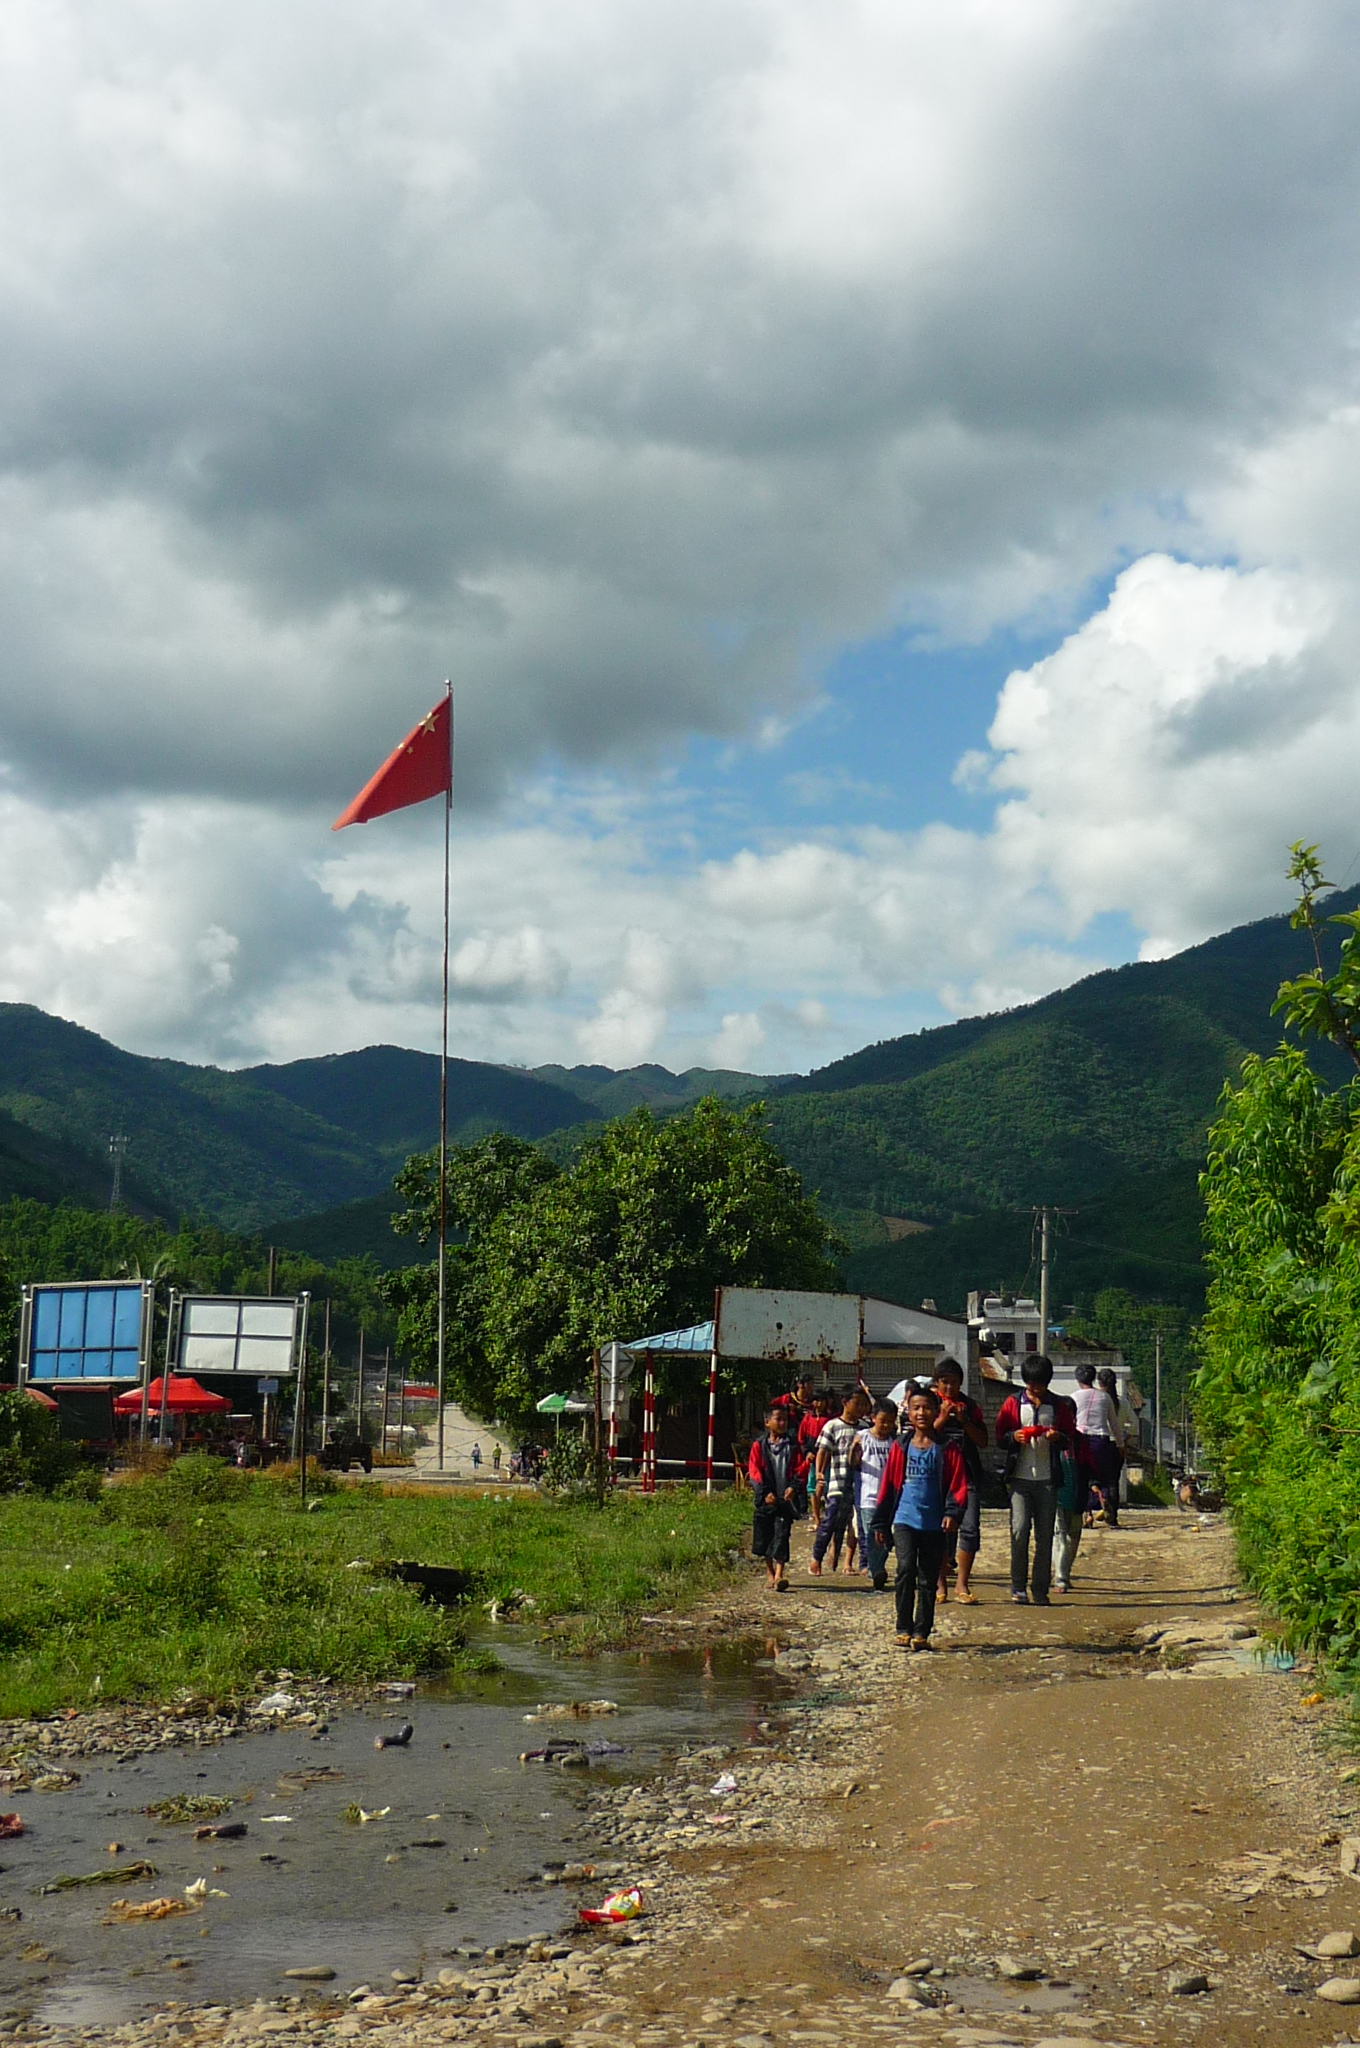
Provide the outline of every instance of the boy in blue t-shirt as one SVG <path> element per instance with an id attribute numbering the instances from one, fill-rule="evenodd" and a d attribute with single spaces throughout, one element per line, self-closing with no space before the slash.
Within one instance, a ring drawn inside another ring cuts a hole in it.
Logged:
<path id="1" fill-rule="evenodd" d="M 934 1427 L 940 1403 L 934 1389 L 915 1390 L 907 1400 L 908 1435 L 893 1442 L 885 1465 L 872 1527 L 881 1539 L 890 1527 L 897 1560 L 895 1587 L 897 1645 L 916 1651 L 928 1651 L 933 1628 L 938 1581 L 948 1532 L 957 1527 L 967 1503 L 967 1475 L 963 1457 L 955 1443 L 938 1441 Z"/>

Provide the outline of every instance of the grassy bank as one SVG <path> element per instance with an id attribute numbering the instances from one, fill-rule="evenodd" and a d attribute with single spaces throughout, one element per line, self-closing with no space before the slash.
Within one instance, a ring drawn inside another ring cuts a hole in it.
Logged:
<path id="1" fill-rule="evenodd" d="M 39 1714 L 122 1699 L 167 1699 L 180 1692 L 219 1700 L 253 1690 L 257 1671 L 281 1668 L 344 1680 L 399 1676 L 454 1665 L 465 1652 L 468 1609 L 440 1609 L 399 1583 L 348 1567 L 353 1560 L 409 1559 L 457 1567 L 471 1575 L 475 1602 L 531 1594 L 534 1622 L 568 1625 L 586 1647 L 619 1637 L 636 1610 L 683 1600 L 722 1582 L 747 1514 L 740 1499 L 679 1494 L 614 1500 L 604 1512 L 534 1497 L 402 1497 L 365 1486 L 337 1487 L 305 1514 L 292 1487 L 187 1459 L 167 1475 L 109 1488 L 95 1502 L 18 1497 L 0 1500 L 0 1540 L 6 1567 L 0 1587 L 0 1716 Z"/>

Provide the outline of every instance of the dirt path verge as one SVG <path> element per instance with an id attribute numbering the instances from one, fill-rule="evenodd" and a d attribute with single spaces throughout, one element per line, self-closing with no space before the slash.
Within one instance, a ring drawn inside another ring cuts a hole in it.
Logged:
<path id="1" fill-rule="evenodd" d="M 1045 1610 L 1006 1602 L 1003 1518 L 987 1516 L 977 1608 L 943 1608 L 934 1654 L 910 1657 L 893 1646 L 890 1598 L 866 1592 L 863 1579 L 809 1580 L 796 1557 L 793 1594 L 775 1601 L 758 1588 L 721 1602 L 685 1638 L 763 1616 L 782 1667 L 801 1681 L 789 1711 L 754 1728 L 742 1749 L 686 1755 L 658 1785 L 595 1789 L 583 1851 L 644 1885 L 650 1912 L 632 1929 L 466 1960 L 425 1985 L 377 1986 L 342 2003 L 325 1994 L 231 2010 L 175 2008 L 101 2038 L 244 2041 L 268 2034 L 364 2040 L 396 2048 L 477 2038 L 509 2048 L 699 2048 L 837 2048 L 852 2039 L 971 2048 L 1011 2043 L 1312 2043 L 1350 2039 L 1351 2011 L 1317 1996 L 1326 1979 L 1360 1974 L 1360 1963 L 1302 1955 L 1328 1933 L 1360 1931 L 1360 1882 L 1345 1872 L 1360 1804 L 1330 1710 L 1312 1700 L 1307 1674 L 1262 1668 L 1224 1527 L 1171 1513 L 1145 1513 L 1085 1539 L 1075 1595 Z"/>

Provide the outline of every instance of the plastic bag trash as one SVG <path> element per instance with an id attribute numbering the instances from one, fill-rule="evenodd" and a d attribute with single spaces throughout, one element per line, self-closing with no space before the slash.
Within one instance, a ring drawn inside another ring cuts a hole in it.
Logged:
<path id="1" fill-rule="evenodd" d="M 162 1897 L 141 1903 L 135 1903 L 125 1900 L 115 1900 L 110 1907 L 110 1917 L 122 1921 L 160 1920 L 178 1914 L 192 1912 L 195 1908 L 182 1899 Z"/>
<path id="2" fill-rule="evenodd" d="M 379 1689 L 384 1696 L 390 1699 L 405 1699 L 413 1697 L 416 1689 L 415 1683 L 407 1681 L 389 1681 L 382 1684 Z"/>
<path id="3" fill-rule="evenodd" d="M 282 1690 L 277 1690 L 262 1698 L 251 1711 L 259 1714 L 287 1713 L 295 1709 L 298 1704 L 296 1696 Z"/>
<path id="4" fill-rule="evenodd" d="M 261 1816 L 260 1820 L 261 1824 L 287 1824 L 292 1822 L 293 1816 L 280 1813 Z"/>
<path id="5" fill-rule="evenodd" d="M 382 1733 L 375 1737 L 374 1744 L 375 1749 L 382 1750 L 394 1747 L 408 1747 L 415 1732 L 412 1723 L 404 1722 L 395 1731 Z"/>
<path id="6" fill-rule="evenodd" d="M 625 1746 L 600 1737 L 584 1745 L 584 1753 L 592 1757 L 622 1755 L 628 1753 Z"/>
<path id="7" fill-rule="evenodd" d="M 207 1825 L 194 1829 L 194 1841 L 215 1840 L 238 1840 L 245 1837 L 248 1832 L 247 1823 L 240 1821 L 231 1821 L 218 1824 Z"/>
<path id="8" fill-rule="evenodd" d="M 606 1897 L 599 1909 L 580 1909 L 579 1918 L 585 1924 L 610 1924 L 628 1921 L 640 1916 L 644 1909 L 641 1891 L 636 1886 L 613 1893 Z"/>
<path id="9" fill-rule="evenodd" d="M 737 1779 L 733 1773 L 724 1771 L 710 1789 L 711 1796 L 724 1796 L 733 1792 L 737 1789 Z"/>
<path id="10" fill-rule="evenodd" d="M 21 1836 L 24 1832 L 24 1824 L 20 1815 L 16 1812 L 0 1814 L 0 1839 L 9 1839 Z"/>

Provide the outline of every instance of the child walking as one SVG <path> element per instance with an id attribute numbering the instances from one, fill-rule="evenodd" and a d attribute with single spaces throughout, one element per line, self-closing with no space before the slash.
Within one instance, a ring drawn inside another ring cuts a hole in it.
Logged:
<path id="1" fill-rule="evenodd" d="M 957 1528 L 967 1504 L 967 1471 L 957 1443 L 939 1441 L 934 1431 L 940 1403 L 933 1388 L 911 1392 L 906 1405 L 909 1434 L 890 1445 L 873 1520 L 873 1531 L 882 1537 L 890 1527 L 897 1560 L 895 1587 L 897 1645 L 916 1651 L 928 1651 L 934 1624 L 936 1598 L 947 1533 Z"/>
<path id="2" fill-rule="evenodd" d="M 753 1496 L 752 1556 L 764 1559 L 769 1585 L 777 1592 L 788 1591 L 786 1573 L 790 1552 L 790 1534 L 798 1503 L 798 1483 L 805 1466 L 797 1446 L 788 1433 L 788 1407 L 775 1403 L 766 1410 L 764 1434 L 753 1443 L 747 1469 Z"/>

